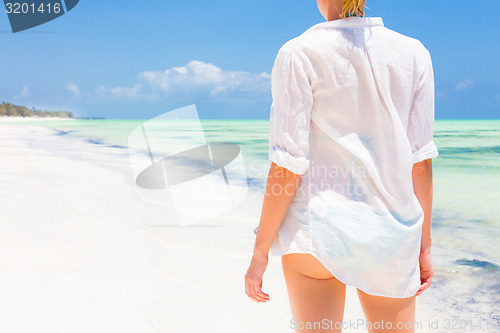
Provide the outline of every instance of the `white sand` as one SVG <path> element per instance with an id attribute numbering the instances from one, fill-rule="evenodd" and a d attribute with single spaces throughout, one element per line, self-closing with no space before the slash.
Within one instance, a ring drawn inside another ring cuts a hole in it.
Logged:
<path id="1" fill-rule="evenodd" d="M 256 304 L 245 296 L 243 278 L 249 263 L 254 239 L 253 228 L 257 225 L 262 201 L 261 194 L 252 192 L 241 205 L 221 216 L 201 225 L 186 227 L 151 227 L 155 220 L 164 218 L 162 207 L 143 201 L 138 194 L 129 170 L 127 153 L 124 149 L 108 148 L 65 137 L 54 136 L 51 129 L 26 125 L 0 124 L 0 331 L 22 333 L 87 332 L 141 332 L 294 332 L 290 327 L 291 316 L 279 257 L 271 257 L 264 279 L 264 290 L 270 294 L 271 302 Z M 345 321 L 364 319 L 354 290 L 349 287 Z M 366 332 L 365 328 L 344 332 Z"/>

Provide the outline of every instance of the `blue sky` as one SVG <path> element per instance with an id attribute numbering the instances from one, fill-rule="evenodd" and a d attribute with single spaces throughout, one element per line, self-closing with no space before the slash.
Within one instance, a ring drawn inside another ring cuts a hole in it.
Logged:
<path id="1" fill-rule="evenodd" d="M 247 118 L 268 119 L 271 100 L 269 75 L 278 49 L 288 40 L 297 36 L 311 26 L 324 20 L 317 10 L 315 1 L 254 0 L 250 1 L 169 1 L 153 0 L 147 1 L 82 0 L 73 10 L 57 19 L 29 30 L 12 34 L 6 12 L 0 13 L 0 100 L 39 109 L 72 111 L 76 116 L 101 116 L 109 118 L 148 118 L 185 105 L 196 104 L 200 118 Z M 436 119 L 500 118 L 500 27 L 494 15 L 500 11 L 500 0 L 459 1 L 411 1 L 367 0 L 367 16 L 381 16 L 386 27 L 421 40 L 431 53 L 436 80 Z"/>

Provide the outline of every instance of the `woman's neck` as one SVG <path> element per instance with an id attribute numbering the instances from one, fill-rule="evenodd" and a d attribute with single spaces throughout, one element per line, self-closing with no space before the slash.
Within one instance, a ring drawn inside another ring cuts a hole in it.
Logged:
<path id="1" fill-rule="evenodd" d="M 341 13 L 342 13 L 343 5 L 343 1 L 341 0 L 333 1 L 329 1 L 327 0 L 326 3 L 325 9 L 323 15 L 326 20 L 329 21 L 337 20 L 342 18 Z"/>

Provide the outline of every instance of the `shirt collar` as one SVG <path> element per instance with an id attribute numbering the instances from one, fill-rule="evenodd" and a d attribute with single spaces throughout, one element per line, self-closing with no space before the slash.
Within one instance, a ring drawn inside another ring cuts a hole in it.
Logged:
<path id="1" fill-rule="evenodd" d="M 319 23 L 313 26 L 303 33 L 308 33 L 315 30 L 320 29 L 324 29 L 347 28 L 357 27 L 380 26 L 384 27 L 383 21 L 381 17 L 371 17 L 364 16 L 360 17 L 348 17 L 345 19 L 340 19 Z"/>

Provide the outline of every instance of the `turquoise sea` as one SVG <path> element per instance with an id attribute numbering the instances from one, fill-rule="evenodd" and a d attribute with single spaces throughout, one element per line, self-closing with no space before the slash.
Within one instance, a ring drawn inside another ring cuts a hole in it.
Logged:
<path id="1" fill-rule="evenodd" d="M 437 120 L 435 124 L 435 141 L 440 153 L 439 157 L 433 160 L 434 170 L 434 206 L 433 213 L 432 246 L 435 275 L 431 289 L 419 297 L 419 302 L 435 314 L 449 320 L 451 331 L 496 332 L 500 326 L 500 120 Z M 268 145 L 268 120 L 201 120 L 207 141 L 233 142 L 240 146 L 247 169 L 247 175 L 251 186 L 263 191 L 266 176 Z M 78 138 L 91 144 L 111 146 L 117 149 L 127 149 L 127 140 L 129 133 L 144 120 L 45 120 L 33 122 L 19 122 L 25 125 L 52 127 L 55 135 Z M 187 140 L 191 139 L 184 127 L 177 127 L 178 137 Z"/>

